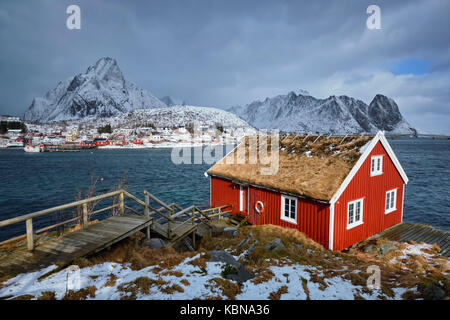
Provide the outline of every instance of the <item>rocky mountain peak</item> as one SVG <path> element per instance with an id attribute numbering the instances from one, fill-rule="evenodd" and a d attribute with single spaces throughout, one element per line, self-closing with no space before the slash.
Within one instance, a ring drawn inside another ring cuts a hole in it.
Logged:
<path id="1" fill-rule="evenodd" d="M 343 95 L 339 96 L 333 95 L 325 99 L 317 99 L 312 96 L 301 94 L 297 95 L 292 91 L 285 95 L 281 95 L 271 98 L 267 98 L 263 101 L 255 101 L 243 107 L 233 107 L 230 111 L 236 113 L 255 127 L 263 129 L 277 129 L 285 131 L 305 133 L 328 133 L 337 134 L 374 133 L 379 130 L 383 130 L 393 133 L 416 133 L 415 129 L 408 124 L 401 114 L 397 105 L 392 99 L 380 94 L 375 96 L 370 105 L 351 97 Z"/>
<path id="2" fill-rule="evenodd" d="M 31 105 L 24 116 L 25 120 L 45 122 L 64 120 L 79 119 L 86 117 L 107 117 L 137 109 L 148 108 L 157 108 L 166 107 L 165 103 L 161 101 L 146 90 L 140 88 L 132 82 L 126 80 L 116 60 L 108 57 L 100 58 L 95 64 L 88 67 L 85 73 L 79 74 L 64 81 L 60 81 L 57 86 L 42 97 L 34 98 Z"/>

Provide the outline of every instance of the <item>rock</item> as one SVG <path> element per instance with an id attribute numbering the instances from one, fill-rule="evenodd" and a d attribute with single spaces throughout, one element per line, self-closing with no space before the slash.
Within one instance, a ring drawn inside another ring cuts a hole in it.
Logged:
<path id="1" fill-rule="evenodd" d="M 235 267 L 238 268 L 241 264 L 230 254 L 228 252 L 222 251 L 212 250 L 214 251 L 209 251 L 210 257 L 209 261 L 214 262 L 223 262 L 230 265 Z"/>
<path id="2" fill-rule="evenodd" d="M 253 251 L 255 247 L 255 245 L 260 241 L 256 240 L 255 239 L 254 243 L 252 243 L 249 247 L 247 251 L 247 255 L 251 254 Z"/>
<path id="3" fill-rule="evenodd" d="M 285 247 L 280 238 L 276 238 L 270 243 L 265 245 L 264 247 L 266 250 L 277 251 L 281 249 L 285 249 Z"/>
<path id="4" fill-rule="evenodd" d="M 158 238 L 152 238 L 142 243 L 142 247 L 148 247 L 152 249 L 160 249 L 165 246 L 166 246 L 166 244 L 162 239 Z"/>
<path id="5" fill-rule="evenodd" d="M 247 239 L 243 239 L 237 246 L 238 247 L 244 246 L 250 242 L 250 240 L 248 237 Z"/>
<path id="6" fill-rule="evenodd" d="M 428 284 L 426 287 L 422 287 L 417 289 L 422 292 L 425 301 L 426 300 L 442 300 L 445 296 L 445 292 L 443 289 L 436 285 L 432 284 Z"/>
<path id="7" fill-rule="evenodd" d="M 299 248 L 303 248 L 305 246 L 303 244 L 293 243 L 293 245 Z"/>
<path id="8" fill-rule="evenodd" d="M 210 258 L 209 261 L 214 262 L 223 262 L 236 268 L 238 274 L 231 273 L 226 275 L 226 279 L 233 280 L 241 284 L 250 279 L 254 278 L 254 275 L 250 272 L 230 254 L 224 251 L 212 250 L 214 251 L 209 251 Z"/>
<path id="9" fill-rule="evenodd" d="M 251 254 L 253 252 L 255 245 L 253 242 L 249 247 L 247 251 L 247 254 Z"/>
<path id="10" fill-rule="evenodd" d="M 237 268 L 238 272 L 237 274 L 228 274 L 226 277 L 226 279 L 234 280 L 235 281 L 239 284 L 241 284 L 249 280 L 254 278 L 255 276 L 250 272 L 242 265 L 239 265 L 241 266 Z"/>
<path id="11" fill-rule="evenodd" d="M 366 246 L 364 249 L 364 253 L 365 252 L 369 254 L 373 254 L 373 245 L 368 245 L 370 246 Z"/>
<path id="12" fill-rule="evenodd" d="M 398 246 L 394 244 L 386 242 L 387 243 L 383 243 L 378 246 L 377 251 L 380 257 L 383 257 L 388 253 L 393 250 L 397 250 L 398 248 Z"/>
<path id="13" fill-rule="evenodd" d="M 223 233 L 226 235 L 230 235 L 233 236 L 237 235 L 237 228 L 233 227 L 227 227 L 223 229 Z"/>

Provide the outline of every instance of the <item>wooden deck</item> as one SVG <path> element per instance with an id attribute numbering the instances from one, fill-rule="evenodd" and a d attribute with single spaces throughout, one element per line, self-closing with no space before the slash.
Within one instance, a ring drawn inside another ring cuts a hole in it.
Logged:
<path id="1" fill-rule="evenodd" d="M 148 219 L 143 216 L 129 215 L 113 216 L 94 224 L 88 226 L 83 229 L 68 233 L 61 237 L 53 240 L 37 242 L 35 249 L 31 252 L 24 247 L 8 252 L 4 252 L 0 257 L 0 276 L 13 272 L 16 273 L 33 271 L 55 264 L 59 266 L 67 266 L 77 258 L 98 252 L 152 224 L 152 219 Z"/>
<path id="2" fill-rule="evenodd" d="M 405 242 L 410 240 L 416 242 L 422 242 L 430 244 L 437 244 L 441 248 L 441 252 L 440 252 L 443 256 L 450 257 L 450 232 L 418 224 L 408 223 L 404 222 L 387 229 L 378 234 L 378 236 L 394 241 Z"/>

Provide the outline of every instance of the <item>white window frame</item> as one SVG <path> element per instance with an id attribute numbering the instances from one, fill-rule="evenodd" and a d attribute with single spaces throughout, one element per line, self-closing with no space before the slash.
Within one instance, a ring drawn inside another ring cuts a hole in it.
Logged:
<path id="1" fill-rule="evenodd" d="M 347 230 L 358 226 L 362 224 L 363 224 L 363 220 L 364 202 L 364 198 L 363 198 L 348 202 L 347 207 L 347 215 L 346 213 L 347 219 Z M 355 220 L 356 215 L 355 210 L 356 212 L 356 207 L 357 203 L 360 203 L 360 220 L 356 221 Z M 354 221 L 351 223 L 349 223 L 349 214 L 350 206 L 353 205 L 353 209 Z"/>
<path id="2" fill-rule="evenodd" d="M 297 225 L 297 221 L 298 213 L 297 215 L 298 207 L 298 199 L 295 197 L 285 195 L 281 195 L 281 220 Z M 290 216 L 290 210 L 289 213 L 289 217 L 286 217 L 285 214 L 285 200 L 287 199 L 295 202 L 295 217 L 293 220 Z"/>
<path id="3" fill-rule="evenodd" d="M 387 214 L 397 210 L 396 205 L 397 207 L 397 189 L 393 189 L 386 192 L 384 207 L 385 206 L 385 214 Z M 389 197 L 389 208 L 386 208 L 386 205 L 387 203 Z M 393 205 L 391 207 L 392 200 L 392 196 L 394 200 L 393 202 Z"/>
<path id="4" fill-rule="evenodd" d="M 382 175 L 383 173 L 383 155 L 377 155 L 371 157 L 370 166 L 370 176 L 375 176 Z M 377 166 L 377 163 L 378 159 L 380 162 L 380 167 L 378 170 Z M 375 164 L 374 169 L 376 170 L 372 170 L 372 164 L 373 160 Z"/>

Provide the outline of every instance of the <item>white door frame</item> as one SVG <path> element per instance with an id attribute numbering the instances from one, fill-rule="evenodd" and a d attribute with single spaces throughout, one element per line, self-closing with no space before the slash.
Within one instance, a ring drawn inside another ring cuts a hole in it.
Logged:
<path id="1" fill-rule="evenodd" d="M 244 196 L 243 198 L 244 193 L 244 189 L 242 185 L 240 185 L 240 195 L 239 210 L 240 212 L 244 211 Z"/>

